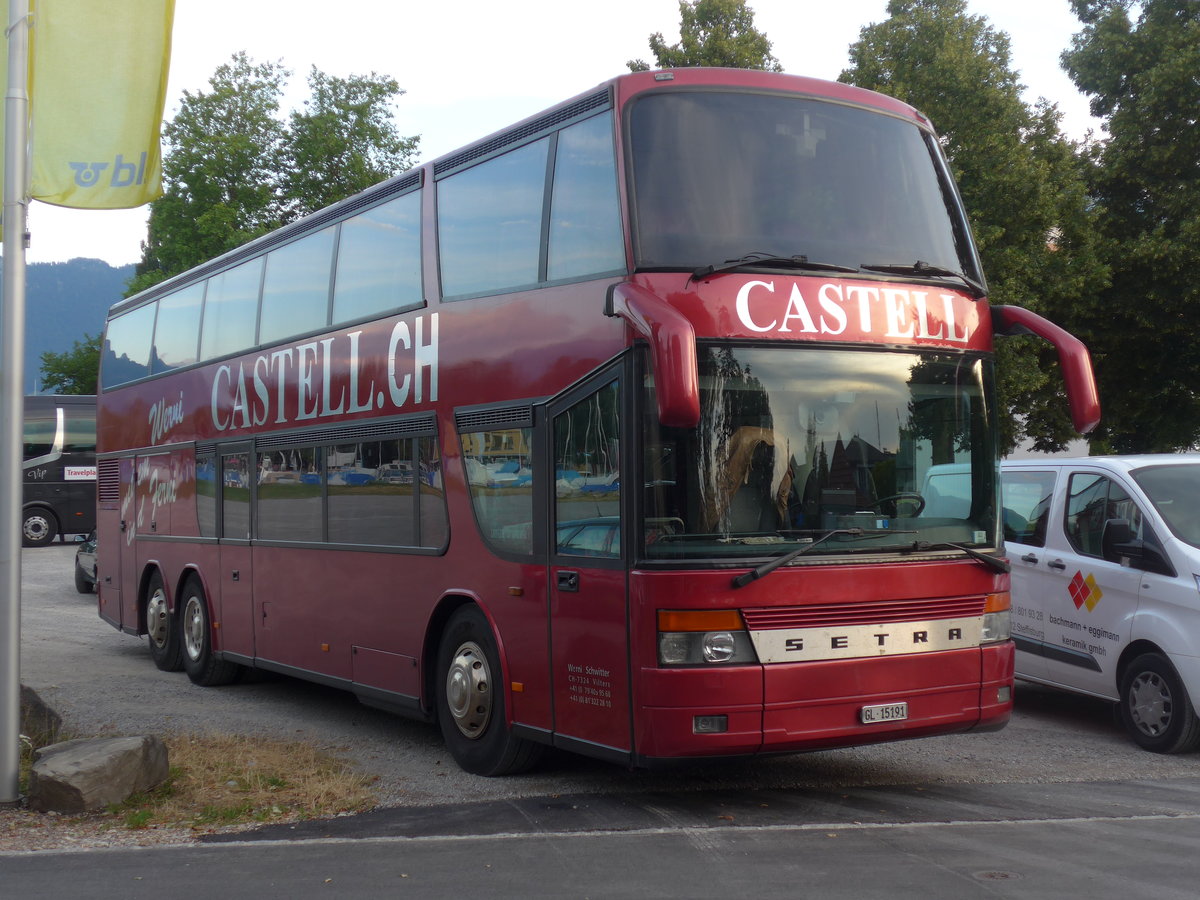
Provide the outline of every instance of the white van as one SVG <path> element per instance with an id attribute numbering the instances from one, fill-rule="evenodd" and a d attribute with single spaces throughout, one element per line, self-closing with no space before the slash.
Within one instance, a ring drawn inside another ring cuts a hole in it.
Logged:
<path id="1" fill-rule="evenodd" d="M 1147 750 L 1166 753 L 1190 751 L 1200 746 L 1200 572 L 1200 454 L 1005 461 L 1001 467 L 1007 554 L 1012 564 L 1012 624 L 1018 678 L 1116 701 L 1121 719 L 1134 741 Z"/>

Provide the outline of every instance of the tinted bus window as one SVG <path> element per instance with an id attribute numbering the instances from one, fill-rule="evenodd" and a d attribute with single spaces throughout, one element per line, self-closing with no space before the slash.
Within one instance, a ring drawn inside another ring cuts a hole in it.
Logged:
<path id="1" fill-rule="evenodd" d="M 545 189 L 548 139 L 543 139 L 445 179 L 438 186 L 438 211 L 442 290 L 445 296 L 464 296 L 494 292 L 538 283 L 543 201 Z"/>
<path id="2" fill-rule="evenodd" d="M 394 310 L 413 308 L 422 304 L 420 245 L 420 192 L 414 192 L 367 211 L 343 223 L 338 247 L 333 306 L 333 323 L 338 324 Z"/>
<path id="3" fill-rule="evenodd" d="M 322 452 L 320 448 L 306 447 L 259 453 L 258 472 L 258 504 L 256 537 L 267 540 L 319 542 L 323 539 L 323 521 Z"/>
<path id="4" fill-rule="evenodd" d="M 107 388 L 150 375 L 149 361 L 157 304 L 147 304 L 111 320 L 106 333 L 102 363 L 102 387 Z"/>
<path id="5" fill-rule="evenodd" d="M 57 420 L 55 412 L 52 408 L 48 414 L 32 415 L 27 411 L 24 422 L 24 434 L 23 459 L 28 460 L 50 454 L 54 445 L 57 429 Z"/>
<path id="6" fill-rule="evenodd" d="M 330 279 L 335 229 L 330 227 L 273 251 L 267 255 L 259 329 L 259 342 L 269 343 L 322 328 L 327 324 Z"/>
<path id="7" fill-rule="evenodd" d="M 563 130 L 559 135 L 556 156 L 549 240 L 547 278 L 554 281 L 621 269 L 625 266 L 624 249 L 620 222 L 610 115 L 598 116 Z"/>
<path id="8" fill-rule="evenodd" d="M 204 282 L 187 287 L 169 296 L 160 299 L 158 317 L 155 327 L 152 360 L 153 372 L 160 373 L 197 362 L 201 309 L 204 297 Z"/>
<path id="9" fill-rule="evenodd" d="M 201 360 L 207 360 L 245 349 L 252 344 L 256 324 L 259 290 L 263 263 L 263 259 L 255 259 L 212 277 L 209 281 L 204 307 L 201 343 Z"/>

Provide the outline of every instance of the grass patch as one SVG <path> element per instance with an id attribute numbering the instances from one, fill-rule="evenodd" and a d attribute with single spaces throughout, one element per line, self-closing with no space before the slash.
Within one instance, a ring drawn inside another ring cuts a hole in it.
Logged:
<path id="1" fill-rule="evenodd" d="M 187 826 L 200 830 L 266 823 L 292 821 L 365 811 L 375 805 L 370 778 L 357 773 L 346 763 L 307 744 L 233 735 L 186 735 L 165 737 L 171 771 L 166 781 L 149 792 L 135 795 L 108 810 L 113 825 L 134 829 L 162 826 Z"/>

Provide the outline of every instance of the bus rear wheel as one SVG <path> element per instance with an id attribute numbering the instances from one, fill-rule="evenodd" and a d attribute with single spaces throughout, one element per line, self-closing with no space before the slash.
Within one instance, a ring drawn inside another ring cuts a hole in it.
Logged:
<path id="1" fill-rule="evenodd" d="M 42 547 L 50 544 L 58 533 L 58 524 L 54 515 L 46 509 L 40 508 L 33 508 L 25 511 L 22 526 L 22 539 L 24 547 Z"/>
<path id="2" fill-rule="evenodd" d="M 1134 659 L 1122 673 L 1120 708 L 1122 722 L 1133 740 L 1144 749 L 1160 753 L 1181 753 L 1193 750 L 1200 746 L 1200 722 L 1186 689 L 1170 661 L 1159 653 L 1148 653 Z"/>
<path id="3" fill-rule="evenodd" d="M 149 642 L 149 650 L 156 667 L 163 671 L 177 671 L 182 668 L 182 655 L 178 625 L 175 617 L 171 613 L 161 573 L 155 571 L 150 577 L 147 587 L 145 619 Z"/>
<path id="4" fill-rule="evenodd" d="M 214 686 L 232 683 L 238 679 L 242 670 L 240 665 L 219 659 L 213 651 L 211 622 L 205 594 L 197 579 L 192 577 L 185 582 L 181 602 L 181 619 L 183 668 L 193 683 L 202 686 Z"/>
<path id="5" fill-rule="evenodd" d="M 439 647 L 436 680 L 437 717 L 443 737 L 451 753 L 461 768 L 474 774 L 489 776 L 513 774 L 530 769 L 541 755 L 542 746 L 514 735 L 508 725 L 499 658 L 496 643 L 487 620 L 476 606 L 466 606 L 455 612 L 448 623 Z"/>

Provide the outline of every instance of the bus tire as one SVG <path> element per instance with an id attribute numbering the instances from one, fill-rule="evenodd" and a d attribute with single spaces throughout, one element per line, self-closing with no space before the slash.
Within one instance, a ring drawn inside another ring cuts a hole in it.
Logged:
<path id="1" fill-rule="evenodd" d="M 156 570 L 150 576 L 146 591 L 145 618 L 150 654 L 157 668 L 163 671 L 179 671 L 182 667 L 182 654 L 178 624 L 175 616 L 171 613 L 161 573 Z"/>
<path id="2" fill-rule="evenodd" d="M 436 675 L 436 712 L 443 738 L 456 762 L 467 772 L 485 776 L 500 776 L 529 770 L 541 756 L 542 746 L 514 735 L 508 725 L 500 662 L 495 640 L 484 614 L 476 606 L 464 606 L 452 614 L 439 645 Z"/>
<path id="3" fill-rule="evenodd" d="M 58 533 L 59 529 L 55 516 L 47 509 L 40 507 L 25 509 L 22 524 L 22 539 L 24 547 L 42 547 L 50 544 Z"/>
<path id="4" fill-rule="evenodd" d="M 1188 752 L 1200 746 L 1200 723 L 1186 689 L 1170 661 L 1160 653 L 1148 653 L 1135 658 L 1122 673 L 1119 705 L 1122 723 L 1134 741 L 1148 751 L 1167 754 Z"/>
<path id="5" fill-rule="evenodd" d="M 232 683 L 238 679 L 241 673 L 241 666 L 219 659 L 213 651 L 211 620 L 205 595 L 197 578 L 190 577 L 185 581 L 180 600 L 183 668 L 191 681 L 198 686 L 214 686 Z"/>

